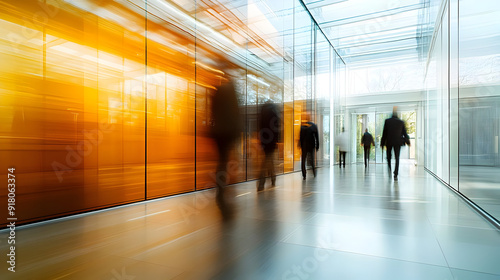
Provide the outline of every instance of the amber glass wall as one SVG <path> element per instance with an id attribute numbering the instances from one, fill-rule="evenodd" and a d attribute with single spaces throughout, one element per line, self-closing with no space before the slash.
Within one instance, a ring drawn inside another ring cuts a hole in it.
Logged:
<path id="1" fill-rule="evenodd" d="M 145 108 L 146 102 L 144 77 L 146 69 L 145 56 L 144 18 L 137 10 L 115 3 L 107 3 L 108 14 L 121 14 L 121 24 L 111 17 L 92 13 L 64 2 L 2 1 L 0 15 L 0 58 L 2 62 L 0 68 L 1 144 L 1 173 L 5 174 L 8 167 L 14 167 L 16 179 L 16 215 L 22 222 L 35 220 L 144 199 L 145 179 Z M 1 206 L 6 205 L 6 188 L 1 188 Z M 1 220 L 5 221 L 6 211 L 2 211 Z"/>
<path id="2" fill-rule="evenodd" d="M 161 1 L 153 1 L 146 5 L 147 10 L 146 43 L 146 58 L 147 118 L 146 127 L 147 147 L 146 161 L 147 173 L 146 182 L 147 186 L 146 193 L 147 198 L 152 198 L 195 190 L 195 115 L 196 73 L 194 21 L 187 21 L 187 15 L 183 17 L 174 11 L 181 11 L 172 3 L 160 3 Z"/>
<path id="3" fill-rule="evenodd" d="M 297 143 L 302 113 L 307 112 L 326 129 L 333 131 L 333 123 L 316 110 L 331 111 L 343 86 L 333 81 L 339 60 L 300 2 L 296 0 L 262 1 L 165 1 L 161 0 L 99 1 L 84 0 L 78 1 L 27 0 L 23 1 L 0 1 L 0 116 L 0 176 L 6 177 L 7 169 L 14 166 L 16 179 L 16 215 L 20 224 L 85 211 L 212 187 L 217 160 L 217 151 L 210 136 L 211 116 L 211 100 L 224 74 L 221 65 L 234 64 L 235 82 L 242 122 L 241 136 L 231 153 L 229 183 L 254 179 L 259 176 L 262 154 L 258 140 L 259 131 L 258 124 L 261 105 L 269 101 L 277 104 L 281 117 L 281 135 L 276 155 L 279 173 L 296 171 L 300 161 Z M 315 86 L 319 72 L 325 77 L 333 77 L 328 85 Z M 7 188 L 0 188 L 0 206 L 7 206 Z M 5 226 L 6 212 L 1 211 L 0 223 Z M 315 105 L 315 96 L 321 96 L 321 105 Z M 322 153 L 322 164 L 327 159 L 326 148 Z M 321 41 L 321 49 L 314 47 L 317 41 Z"/>

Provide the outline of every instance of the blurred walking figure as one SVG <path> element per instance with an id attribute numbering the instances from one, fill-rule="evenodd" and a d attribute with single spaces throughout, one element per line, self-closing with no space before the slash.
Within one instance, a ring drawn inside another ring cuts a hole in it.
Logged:
<path id="1" fill-rule="evenodd" d="M 335 140 L 336 144 L 339 148 L 339 168 L 344 167 L 345 169 L 346 153 L 348 149 L 348 140 L 347 135 L 345 132 L 344 127 L 342 127 L 341 132 L 336 138 Z"/>
<path id="2" fill-rule="evenodd" d="M 228 161 L 231 149 L 240 135 L 240 115 L 237 98 L 233 81 L 229 73 L 233 69 L 222 69 L 225 73 L 220 85 L 212 99 L 212 110 L 213 118 L 212 135 L 216 143 L 219 157 L 216 172 L 216 200 L 224 218 L 227 218 L 231 215 L 229 206 L 224 196 L 224 191 L 229 175 L 227 169 Z M 227 67 L 227 64 L 222 65 Z"/>
<path id="3" fill-rule="evenodd" d="M 274 160 L 275 152 L 280 135 L 280 119 L 276 105 L 271 102 L 267 102 L 262 106 L 260 122 L 259 136 L 261 145 L 265 154 L 265 156 L 261 166 L 260 177 L 257 190 L 260 191 L 264 189 L 265 181 L 268 175 L 271 177 L 272 186 L 275 186 L 276 182 L 276 178 Z"/>
<path id="4" fill-rule="evenodd" d="M 405 124 L 402 120 L 398 118 L 397 113 L 397 107 L 393 107 L 393 113 L 392 117 L 385 120 L 381 142 L 381 147 L 386 146 L 387 150 L 386 151 L 389 173 L 391 172 L 391 151 L 394 150 L 394 154 L 396 162 L 394 173 L 394 180 L 397 181 L 398 179 L 399 160 L 400 154 L 400 150 L 401 146 L 406 144 L 410 145 L 409 137 L 406 130 Z"/>
<path id="5" fill-rule="evenodd" d="M 312 168 L 314 176 L 316 176 L 315 161 L 315 149 L 319 151 L 319 138 L 317 126 L 313 122 L 309 121 L 309 115 L 304 115 L 302 119 L 303 123 L 300 130 L 300 136 L 299 141 L 300 147 L 302 151 L 301 166 L 303 178 L 305 181 L 306 177 L 306 159 L 308 159 Z"/>
<path id="6" fill-rule="evenodd" d="M 368 129 L 365 129 L 365 133 L 363 135 L 361 139 L 361 144 L 364 148 L 364 162 L 365 168 L 367 167 L 369 162 L 370 156 L 371 145 L 373 144 L 375 147 L 375 143 L 373 137 L 368 131 Z"/>

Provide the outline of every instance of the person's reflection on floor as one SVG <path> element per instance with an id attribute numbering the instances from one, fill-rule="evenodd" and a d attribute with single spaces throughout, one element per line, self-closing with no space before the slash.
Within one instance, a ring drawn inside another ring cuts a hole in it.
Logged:
<path id="1" fill-rule="evenodd" d="M 401 203 L 399 190 L 399 186 L 398 181 L 394 181 L 392 185 L 392 186 L 389 187 L 390 192 L 390 196 L 392 200 L 393 204 L 391 208 L 392 209 L 397 210 L 401 210 Z M 389 180 L 389 184 L 391 183 Z"/>
<path id="2" fill-rule="evenodd" d="M 233 72 L 236 71 L 235 67 L 228 63 L 223 63 L 221 66 L 224 73 L 223 77 L 212 100 L 212 135 L 216 143 L 219 157 L 215 176 L 216 184 L 216 202 L 220 209 L 224 219 L 230 219 L 233 215 L 230 202 L 225 194 L 225 189 L 230 173 L 228 169 L 228 162 L 231 150 L 234 144 L 240 135 L 240 114 L 233 79 Z"/>
<path id="3" fill-rule="evenodd" d="M 208 259 L 208 261 L 214 260 L 213 265 L 214 276 L 200 277 L 196 278 L 192 277 L 188 279 L 262 279 L 258 277 L 254 278 L 244 277 L 249 275 L 253 276 L 262 269 L 262 264 L 260 260 L 264 257 L 265 260 L 271 262 L 267 265 L 275 266 L 281 264 L 280 252 L 269 251 L 276 243 L 284 237 L 283 232 L 287 232 L 288 224 L 278 222 L 280 206 L 283 206 L 277 196 L 279 192 L 280 188 L 270 188 L 257 193 L 252 209 L 248 214 L 251 215 L 251 218 L 241 219 L 235 219 L 230 222 L 225 222 L 220 225 L 220 233 L 218 237 L 217 247 L 214 248 L 213 258 Z M 248 255 L 255 255 L 259 256 L 259 261 L 248 258 Z M 248 254 L 242 258 L 242 252 L 247 252 Z"/>

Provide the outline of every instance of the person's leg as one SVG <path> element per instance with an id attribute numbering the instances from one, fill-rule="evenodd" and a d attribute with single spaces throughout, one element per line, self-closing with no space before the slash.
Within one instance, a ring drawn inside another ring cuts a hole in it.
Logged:
<path id="1" fill-rule="evenodd" d="M 217 142 L 219 157 L 217 168 L 216 171 L 216 183 L 218 190 L 218 191 L 226 185 L 227 175 L 227 173 L 226 168 L 229 155 L 229 148 L 228 144 L 222 141 L 221 140 L 218 144 Z"/>
<path id="2" fill-rule="evenodd" d="M 231 214 L 230 208 L 226 200 L 225 201 L 224 191 L 227 181 L 228 176 L 226 168 L 229 156 L 229 152 L 230 148 L 229 144 L 225 141 L 217 141 L 217 145 L 219 157 L 218 163 L 215 176 L 216 190 L 216 202 L 222 214 L 223 218 L 230 218 Z"/>
<path id="3" fill-rule="evenodd" d="M 394 146 L 394 151 L 396 163 L 395 166 L 394 176 L 396 177 L 398 176 L 399 162 L 400 152 L 401 146 Z"/>
<path id="4" fill-rule="evenodd" d="M 344 169 L 345 168 L 346 160 L 346 152 L 344 151 L 342 152 L 343 164 Z"/>
<path id="5" fill-rule="evenodd" d="M 274 151 L 268 153 L 268 166 L 270 173 L 272 186 L 275 186 L 276 184 L 276 175 L 275 171 L 274 158 L 275 154 Z"/>
<path id="6" fill-rule="evenodd" d="M 367 150 L 367 167 L 369 164 L 370 156 L 370 152 L 371 150 L 369 147 Z"/>
<path id="7" fill-rule="evenodd" d="M 306 176 L 306 164 L 307 154 L 307 150 L 306 152 L 303 148 L 302 150 L 301 161 L 301 167 L 303 179 L 305 180 Z"/>
<path id="8" fill-rule="evenodd" d="M 368 150 L 365 146 L 364 149 L 364 163 L 365 167 L 367 167 L 368 161 L 368 156 L 369 148 Z"/>
<path id="9" fill-rule="evenodd" d="M 260 168 L 260 173 L 257 190 L 259 190 L 257 191 L 263 190 L 265 183 L 267 172 L 268 171 L 267 166 L 267 154 L 266 154 L 261 163 Z"/>
<path id="10" fill-rule="evenodd" d="M 387 162 L 389 171 L 389 175 L 391 171 L 391 154 L 392 146 L 386 146 L 386 152 Z"/>
<path id="11" fill-rule="evenodd" d="M 309 150 L 310 165 L 311 165 L 314 177 L 316 177 L 315 160 L 315 154 L 314 149 L 310 151 Z"/>

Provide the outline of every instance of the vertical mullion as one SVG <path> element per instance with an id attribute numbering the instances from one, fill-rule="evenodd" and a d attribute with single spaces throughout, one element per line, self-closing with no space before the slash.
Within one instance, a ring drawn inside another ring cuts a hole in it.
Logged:
<path id="1" fill-rule="evenodd" d="M 147 126 L 148 116 L 148 106 L 147 108 L 148 102 L 148 97 L 147 66 L 148 68 L 147 61 L 147 56 L 148 52 L 147 43 L 147 31 L 148 33 L 147 26 L 147 1 L 145 1 L 145 51 L 144 49 L 145 55 L 145 82 L 144 80 L 145 86 L 145 165 L 144 163 L 145 169 L 144 190 L 145 191 L 144 196 L 144 200 L 147 200 L 147 169 L 148 171 L 147 164 L 147 157 L 148 151 L 147 146 L 148 140 L 147 136 L 148 136 Z"/>

